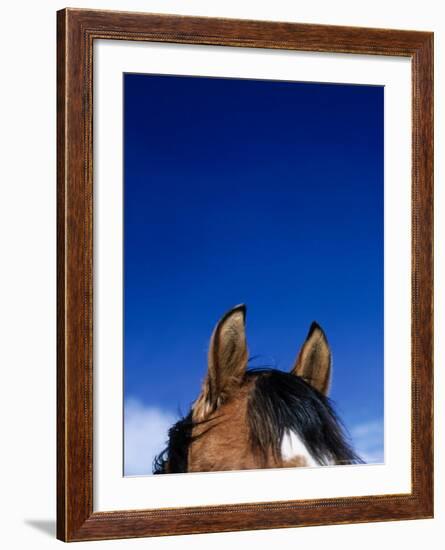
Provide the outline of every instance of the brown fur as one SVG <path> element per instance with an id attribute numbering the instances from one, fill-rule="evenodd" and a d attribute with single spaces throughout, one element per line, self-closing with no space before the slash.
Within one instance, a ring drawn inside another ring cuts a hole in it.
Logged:
<path id="1" fill-rule="evenodd" d="M 295 467 L 305 467 L 308 465 L 307 460 L 304 456 L 296 456 L 291 459 L 292 460 L 284 461 L 282 463 L 282 467 L 286 468 Z"/>
<path id="2" fill-rule="evenodd" d="M 245 306 L 237 306 L 227 313 L 218 323 L 213 332 L 210 342 L 208 357 L 208 372 L 200 395 L 194 406 L 194 420 L 201 420 L 205 418 L 222 404 L 229 399 L 230 395 L 238 389 L 246 369 L 248 360 L 248 351 L 245 332 Z"/>
<path id="3" fill-rule="evenodd" d="M 307 338 L 300 351 L 294 366 L 291 372 L 303 378 L 315 388 L 326 396 L 328 392 L 330 384 L 331 374 L 331 351 L 325 335 L 322 329 L 314 323 L 312 326 Z"/>
<path id="4" fill-rule="evenodd" d="M 189 449 L 188 461 L 189 471 L 215 471 L 253 469 L 260 467 L 259 462 L 252 454 L 249 442 L 249 430 L 247 422 L 247 404 L 251 384 L 245 384 L 237 393 L 236 397 L 223 404 L 215 411 L 209 414 L 204 423 L 194 428 L 192 434 L 193 440 Z"/>
<path id="5" fill-rule="evenodd" d="M 235 397 L 219 407 L 216 411 L 208 415 L 205 422 L 193 428 L 192 435 L 193 440 L 190 446 L 188 456 L 188 472 L 239 470 L 269 468 L 303 467 L 308 465 L 304 456 L 297 456 L 288 461 L 284 461 L 274 455 L 271 450 L 265 458 L 262 454 L 253 453 L 250 440 L 247 413 L 248 399 L 255 381 L 251 379 L 239 388 Z"/>

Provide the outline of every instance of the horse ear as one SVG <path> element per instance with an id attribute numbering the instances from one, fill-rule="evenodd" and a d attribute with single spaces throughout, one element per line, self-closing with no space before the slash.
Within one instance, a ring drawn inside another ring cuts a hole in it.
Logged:
<path id="1" fill-rule="evenodd" d="M 314 321 L 311 325 L 308 335 L 299 353 L 291 373 L 301 377 L 317 390 L 326 395 L 328 392 L 330 384 L 332 359 L 331 358 L 331 351 L 325 334 L 321 327 Z"/>
<path id="2" fill-rule="evenodd" d="M 248 359 L 248 351 L 245 330 L 246 306 L 239 305 L 227 312 L 217 324 L 211 337 L 208 356 L 208 370 L 201 394 L 193 408 L 195 419 L 200 418 L 213 411 L 228 398 L 231 394 L 240 384 L 246 370 Z"/>

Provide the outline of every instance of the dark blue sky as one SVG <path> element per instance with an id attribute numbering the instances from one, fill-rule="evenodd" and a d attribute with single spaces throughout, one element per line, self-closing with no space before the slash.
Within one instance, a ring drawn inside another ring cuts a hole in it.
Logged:
<path id="1" fill-rule="evenodd" d="M 125 395 L 165 410 L 186 412 L 198 393 L 206 368 L 206 350 L 213 325 L 226 310 L 241 302 L 247 304 L 247 334 L 251 355 L 260 356 L 254 364 L 272 364 L 284 370 L 290 368 L 313 319 L 325 329 L 333 354 L 334 364 L 331 396 L 347 426 L 383 418 L 383 87 L 128 74 L 124 75 L 124 127 L 125 183 L 124 187 L 125 335 L 124 367 Z"/>

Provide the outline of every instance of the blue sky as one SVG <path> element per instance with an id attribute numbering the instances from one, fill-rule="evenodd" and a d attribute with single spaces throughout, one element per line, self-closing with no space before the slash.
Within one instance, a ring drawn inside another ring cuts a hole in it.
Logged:
<path id="1" fill-rule="evenodd" d="M 166 428 L 179 413 L 186 413 L 198 393 L 206 368 L 207 344 L 214 325 L 223 313 L 240 302 L 247 305 L 247 334 L 251 356 L 258 356 L 254 364 L 268 364 L 288 371 L 314 319 L 325 329 L 333 353 L 334 369 L 330 395 L 358 447 L 370 461 L 381 461 L 383 446 L 383 87 L 365 86 L 128 74 L 124 81 L 124 351 L 126 473 L 150 473 L 153 450 L 161 450 Z"/>

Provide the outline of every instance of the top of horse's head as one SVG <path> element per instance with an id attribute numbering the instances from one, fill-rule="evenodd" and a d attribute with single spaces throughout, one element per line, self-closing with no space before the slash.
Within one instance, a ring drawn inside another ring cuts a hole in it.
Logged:
<path id="1" fill-rule="evenodd" d="M 170 430 L 167 448 L 155 459 L 154 473 L 198 472 L 338 464 L 348 464 L 362 462 L 346 441 L 342 427 L 327 397 L 331 375 L 331 351 L 326 337 L 320 326 L 313 322 L 291 370 L 287 373 L 273 369 L 248 369 L 248 351 L 245 331 L 246 309 L 243 304 L 227 312 L 217 324 L 211 337 L 208 356 L 208 370 L 199 396 L 187 416 L 176 423 Z"/>

